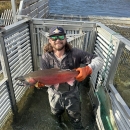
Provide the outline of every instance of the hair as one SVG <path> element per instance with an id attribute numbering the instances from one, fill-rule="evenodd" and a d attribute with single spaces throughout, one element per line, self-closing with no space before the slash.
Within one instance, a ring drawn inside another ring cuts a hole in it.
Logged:
<path id="1" fill-rule="evenodd" d="M 53 52 L 53 48 L 50 43 L 47 43 L 44 47 L 43 45 L 43 50 L 44 54 L 46 52 Z M 71 50 L 72 49 L 72 45 L 70 45 L 70 44 L 66 42 L 65 47 L 65 51 L 67 52 Z"/>

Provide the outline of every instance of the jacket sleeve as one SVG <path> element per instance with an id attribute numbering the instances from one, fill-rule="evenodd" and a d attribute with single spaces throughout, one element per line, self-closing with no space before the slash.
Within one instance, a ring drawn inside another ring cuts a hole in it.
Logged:
<path id="1" fill-rule="evenodd" d="M 92 68 L 93 72 L 94 70 L 98 71 L 102 68 L 104 63 L 102 58 L 98 56 L 94 57 L 91 61 L 91 62 L 88 66 Z"/>

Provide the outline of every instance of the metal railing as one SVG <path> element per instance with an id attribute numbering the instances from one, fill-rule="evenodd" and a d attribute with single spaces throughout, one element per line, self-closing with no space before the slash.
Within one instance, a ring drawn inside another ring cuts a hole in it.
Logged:
<path id="1" fill-rule="evenodd" d="M 16 77 L 20 75 L 23 75 L 30 72 L 31 71 L 33 71 L 31 48 L 30 36 L 30 32 L 28 20 L 24 20 L 17 23 L 11 25 L 4 28 L 5 34 L 4 32 L 0 33 L 1 34 L 0 37 L 1 49 L 0 51 L 2 51 L 3 59 L 5 67 L 5 70 L 2 69 L 4 75 L 4 79 L 0 81 L 0 83 L 3 82 L 5 91 L 4 92 L 1 85 L 0 88 L 2 92 L 1 95 L 1 102 L 3 102 L 2 99 L 4 98 L 5 94 L 9 96 L 9 99 L 7 98 L 4 99 L 5 101 L 6 102 L 2 104 L 0 102 L 0 107 L 7 108 L 5 103 L 10 101 L 11 101 L 10 104 L 8 103 L 8 108 L 12 108 L 12 112 L 15 113 L 17 113 L 18 107 L 17 109 L 17 104 L 21 99 L 21 98 L 26 91 L 27 89 L 27 87 L 20 87 L 16 84 L 19 82 L 15 80 Z M 3 125 L 5 120 L 7 119 L 6 116 L 10 111 L 10 109 L 8 109 L 3 113 L 1 113 L 1 118 L 0 122 L 2 122 L 1 126 Z"/>
<path id="2" fill-rule="evenodd" d="M 129 61 L 130 45 L 130 41 L 129 41 L 117 33 L 113 31 L 105 26 L 97 23 L 97 35 L 96 39 L 94 52 L 104 59 L 104 65 L 102 69 L 98 74 L 98 78 L 96 79 L 95 80 L 95 75 L 92 75 L 91 79 L 92 79 L 93 86 L 95 86 L 95 88 L 93 89 L 97 90 L 101 88 L 99 87 L 103 87 L 103 89 L 107 90 L 107 93 L 104 91 L 104 95 L 106 93 L 106 94 L 109 93 L 110 102 L 112 106 L 113 113 L 118 127 L 121 130 L 125 130 L 130 128 L 130 121 L 129 123 L 130 115 L 130 111 L 129 106 L 130 108 L 129 94 L 130 90 L 128 89 L 129 83 L 128 79 L 129 75 L 129 64 L 128 66 Z M 123 92 L 124 90 L 126 95 L 123 94 Z M 121 84 L 124 83 L 125 85 Z M 125 81 L 124 79 L 125 76 Z M 122 62 L 123 60 L 123 64 Z M 126 63 L 127 61 L 127 65 Z M 126 91 L 127 89 L 127 93 Z"/>
<path id="3" fill-rule="evenodd" d="M 4 25 L 7 26 L 13 24 L 14 22 L 13 12 L 12 9 L 6 9 L 8 10 L 4 10 L 4 11 L 1 15 L 1 19 L 4 20 Z M 18 13 L 18 9 L 16 12 L 16 16 Z"/>
<path id="4" fill-rule="evenodd" d="M 28 0 L 21 0 L 20 2 L 19 11 L 18 15 L 23 15 L 30 16 L 32 18 L 44 18 L 48 16 L 49 10 L 49 0 L 30 0 L 32 1 Z"/>
<path id="5" fill-rule="evenodd" d="M 28 0 L 21 0 L 20 3 L 19 9 L 16 10 L 15 19 L 17 19 L 16 21 L 14 20 L 13 11 L 12 9 L 3 10 L 5 11 L 2 13 L 0 18 L 3 20 L 4 20 L 4 25 L 6 26 L 10 25 L 19 20 L 23 18 L 21 17 L 25 17 L 25 16 L 33 18 L 47 18 L 47 17 L 49 14 L 49 1 L 47 0 L 30 0 L 32 1 Z"/>
<path id="6" fill-rule="evenodd" d="M 38 59 L 41 54 L 41 46 L 45 43 L 47 42 L 47 37 L 46 37 L 40 32 L 47 32 L 47 31 L 52 25 L 48 26 L 48 28 L 45 24 L 43 27 L 43 23 L 46 21 L 48 23 L 52 21 L 50 20 L 44 21 L 37 19 L 32 22 L 29 21 L 31 20 L 22 20 L 4 28 L 4 30 L 0 33 L 1 53 L 2 51 L 1 57 L 3 57 L 2 63 L 2 67 L 4 64 L 5 68 L 5 70 L 3 70 L 4 66 L 2 68 L 2 72 L 4 76 L 3 80 L 0 82 L 4 82 L 5 86 L 5 88 L 8 90 L 1 93 L 2 100 L 4 98 L 4 94 L 8 95 L 11 102 L 10 103 L 8 107 L 8 108 L 12 108 L 12 113 L 17 114 L 18 110 L 18 106 L 17 105 L 28 88 L 26 87 L 20 87 L 17 85 L 18 81 L 15 80 L 16 77 L 19 76 L 23 75 L 30 72 L 30 71 L 37 70 L 39 65 L 37 61 L 39 61 Z M 66 21 L 66 30 L 67 34 L 68 42 L 76 47 L 83 49 L 83 46 L 85 46 L 84 42 L 84 38 L 86 34 L 80 33 L 82 32 L 80 28 L 75 29 L 77 25 L 79 28 L 81 23 L 75 22 L 76 25 L 73 25 L 72 26 L 73 22 L 69 25 L 73 27 L 68 29 L 67 24 L 68 22 Z M 1 117 L 2 117 L 0 121 L 1 122 L 1 126 L 3 126 L 7 118 L 6 117 L 10 111 L 10 109 L 6 109 L 8 110 L 4 113 L 1 113 Z M 6 104 L 0 104 L 0 106 L 6 108 Z M 90 28 L 93 28 L 93 23 L 90 23 Z M 0 86 L 1 89 L 3 87 L 1 86 Z M 42 42 L 40 41 L 44 41 L 44 43 Z M 7 99 L 5 98 L 5 100 L 9 100 Z M 78 41 L 79 45 L 77 43 Z M 40 21 L 40 26 L 39 24 Z"/>
<path id="7" fill-rule="evenodd" d="M 4 89 L 8 90 L 1 94 L 2 99 L 4 98 L 4 94 L 8 95 L 11 101 L 8 105 L 8 109 L 5 113 L 1 113 L 2 120 L 0 120 L 1 124 L 4 124 L 6 120 L 6 116 L 10 111 L 11 106 L 14 114 L 17 109 L 17 102 L 19 102 L 27 89 L 26 87 L 20 87 L 17 85 L 18 81 L 15 81 L 15 77 L 23 75 L 31 71 L 39 69 L 40 60 L 39 59 L 42 54 L 42 46 L 48 42 L 48 31 L 52 26 L 56 25 L 61 26 L 64 28 L 67 35 L 67 41 L 75 47 L 82 49 L 91 53 L 94 53 L 100 56 L 104 61 L 104 65 L 102 69 L 98 73 L 94 72 L 91 77 L 92 88 L 91 89 L 99 94 L 98 91 L 101 88 L 103 88 L 103 92 L 107 93 L 112 104 L 112 108 L 115 119 L 119 129 L 124 130 L 129 129 L 130 125 L 130 109 L 128 108 L 129 104 L 129 100 L 127 99 L 124 100 L 122 95 L 121 95 L 118 83 L 116 79 L 121 70 L 121 65 L 128 65 L 129 61 L 130 42 L 120 35 L 111 30 L 105 26 L 99 23 L 80 21 L 57 20 L 45 19 L 27 19 L 15 23 L 9 26 L 5 27 L 5 31 L 0 32 L 0 39 L 2 55 L 4 63 L 2 61 L 2 67 L 5 63 L 5 72 L 2 68 L 2 72 L 4 72 L 4 79 L 0 83 L 4 81 Z M 99 126 L 103 128 L 100 129 L 104 129 L 101 117 L 100 108 L 101 110 L 101 105 L 98 95 L 97 100 L 96 112 L 97 110 L 96 116 L 100 122 Z M 129 66 L 123 72 L 129 71 Z M 4 100 L 5 102 L 9 101 L 8 98 Z M 118 78 L 122 81 L 124 77 Z M 2 83 L 0 89 L 3 91 Z M 6 103 L 1 106 L 5 107 Z M 129 85 L 129 82 L 125 85 Z"/>

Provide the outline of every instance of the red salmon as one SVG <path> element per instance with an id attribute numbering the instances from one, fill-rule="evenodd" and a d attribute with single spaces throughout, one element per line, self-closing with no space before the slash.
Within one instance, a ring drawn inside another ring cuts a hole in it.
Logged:
<path id="1" fill-rule="evenodd" d="M 32 72 L 29 73 L 23 76 L 17 77 L 16 80 L 20 80 L 22 82 L 29 85 L 33 85 L 37 83 L 38 82 L 43 83 L 45 85 L 53 85 L 61 83 L 68 82 L 74 79 L 74 78 L 80 73 L 75 70 L 68 70 L 52 69 L 46 69 L 44 70 L 40 70 Z"/>

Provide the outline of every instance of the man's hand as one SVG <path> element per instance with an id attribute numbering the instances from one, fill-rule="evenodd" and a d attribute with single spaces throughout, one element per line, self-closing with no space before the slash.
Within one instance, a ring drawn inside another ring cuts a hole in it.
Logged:
<path id="1" fill-rule="evenodd" d="M 36 88 L 41 88 L 45 86 L 43 83 L 37 82 L 35 85 Z"/>
<path id="2" fill-rule="evenodd" d="M 79 72 L 78 77 L 77 75 L 76 80 L 81 81 L 83 81 L 86 77 L 92 73 L 92 69 L 88 66 L 80 68 L 78 68 L 75 70 Z"/>

